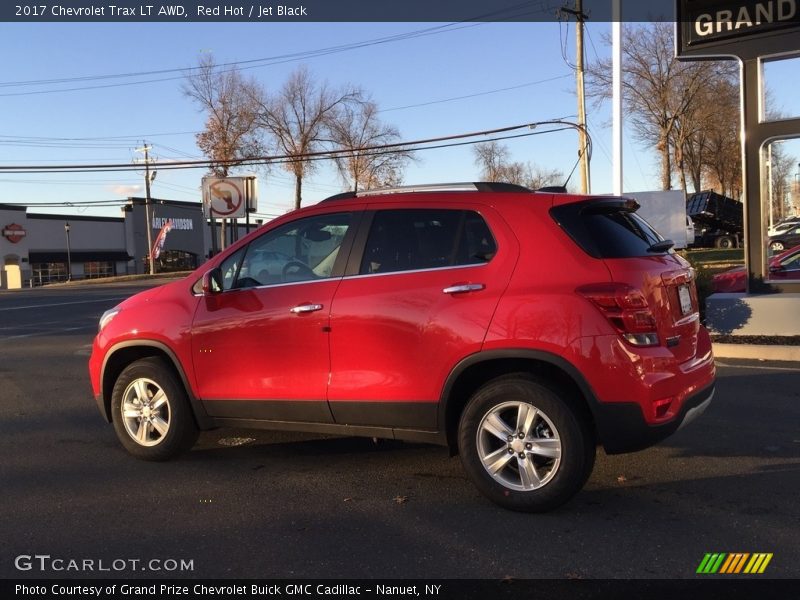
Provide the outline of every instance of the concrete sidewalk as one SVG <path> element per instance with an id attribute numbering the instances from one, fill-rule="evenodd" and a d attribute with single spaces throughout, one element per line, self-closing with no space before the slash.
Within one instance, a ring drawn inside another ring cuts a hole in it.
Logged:
<path id="1" fill-rule="evenodd" d="M 773 361 L 789 361 L 800 362 L 800 346 L 780 345 L 733 344 L 727 343 L 713 343 L 713 350 L 715 358 L 749 359 Z"/>

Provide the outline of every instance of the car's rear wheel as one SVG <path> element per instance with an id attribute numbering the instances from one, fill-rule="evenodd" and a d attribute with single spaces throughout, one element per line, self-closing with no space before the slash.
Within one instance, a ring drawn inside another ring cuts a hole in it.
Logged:
<path id="1" fill-rule="evenodd" d="M 128 452 L 140 459 L 158 461 L 167 460 L 189 449 L 197 439 L 198 431 L 191 412 L 185 390 L 173 371 L 158 357 L 150 357 L 133 362 L 123 370 L 115 383 L 112 394 L 112 419 L 117 436 Z"/>
<path id="2" fill-rule="evenodd" d="M 734 238 L 727 236 L 722 236 L 717 238 L 715 244 L 717 248 L 728 249 L 735 248 L 736 244 Z"/>
<path id="3" fill-rule="evenodd" d="M 785 246 L 783 242 L 781 241 L 774 241 L 769 244 L 769 249 L 773 251 L 774 252 L 779 252 L 784 250 Z"/>
<path id="4" fill-rule="evenodd" d="M 495 379 L 482 387 L 473 395 L 462 416 L 459 429 L 459 445 L 462 462 L 473 483 L 488 498 L 501 506 L 519 511 L 538 512 L 552 509 L 566 502 L 582 488 L 591 473 L 595 456 L 595 443 L 589 426 L 576 409 L 572 401 L 545 382 L 521 373 Z"/>

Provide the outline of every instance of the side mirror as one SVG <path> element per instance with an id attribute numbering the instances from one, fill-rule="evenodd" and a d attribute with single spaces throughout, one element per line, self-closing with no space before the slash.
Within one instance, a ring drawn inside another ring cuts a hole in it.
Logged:
<path id="1" fill-rule="evenodd" d="M 217 294 L 223 290 L 221 269 L 218 267 L 205 272 L 202 279 L 202 285 L 203 295 L 207 296 Z"/>
<path id="2" fill-rule="evenodd" d="M 769 266 L 769 272 L 772 273 L 779 273 L 784 271 L 785 269 L 782 265 L 778 264 L 774 265 Z"/>

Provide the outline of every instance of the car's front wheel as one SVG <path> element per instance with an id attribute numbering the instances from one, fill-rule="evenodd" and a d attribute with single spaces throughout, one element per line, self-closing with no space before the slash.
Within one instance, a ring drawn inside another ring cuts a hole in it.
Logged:
<path id="1" fill-rule="evenodd" d="M 566 502 L 582 488 L 591 473 L 595 456 L 595 442 L 590 427 L 574 407 L 573 401 L 561 395 L 546 382 L 521 373 L 495 379 L 479 389 L 470 400 L 461 418 L 459 430 L 459 448 L 463 465 L 476 487 L 493 502 L 510 509 L 531 512 L 540 512 L 552 509 Z"/>
<path id="2" fill-rule="evenodd" d="M 160 461 L 169 459 L 189 449 L 197 439 L 198 431 L 191 412 L 185 390 L 173 371 L 158 357 L 139 359 L 127 366 L 118 377 L 112 392 L 112 419 L 117 436 L 127 451 L 136 457 L 145 460 Z"/>

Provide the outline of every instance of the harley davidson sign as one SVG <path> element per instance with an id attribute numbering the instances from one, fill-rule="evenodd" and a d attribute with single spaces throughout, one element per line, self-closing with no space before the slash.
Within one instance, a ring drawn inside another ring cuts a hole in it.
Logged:
<path id="1" fill-rule="evenodd" d="M 2 234 L 9 242 L 13 243 L 17 243 L 23 239 L 27 235 L 25 230 L 22 226 L 13 223 L 2 229 Z"/>

